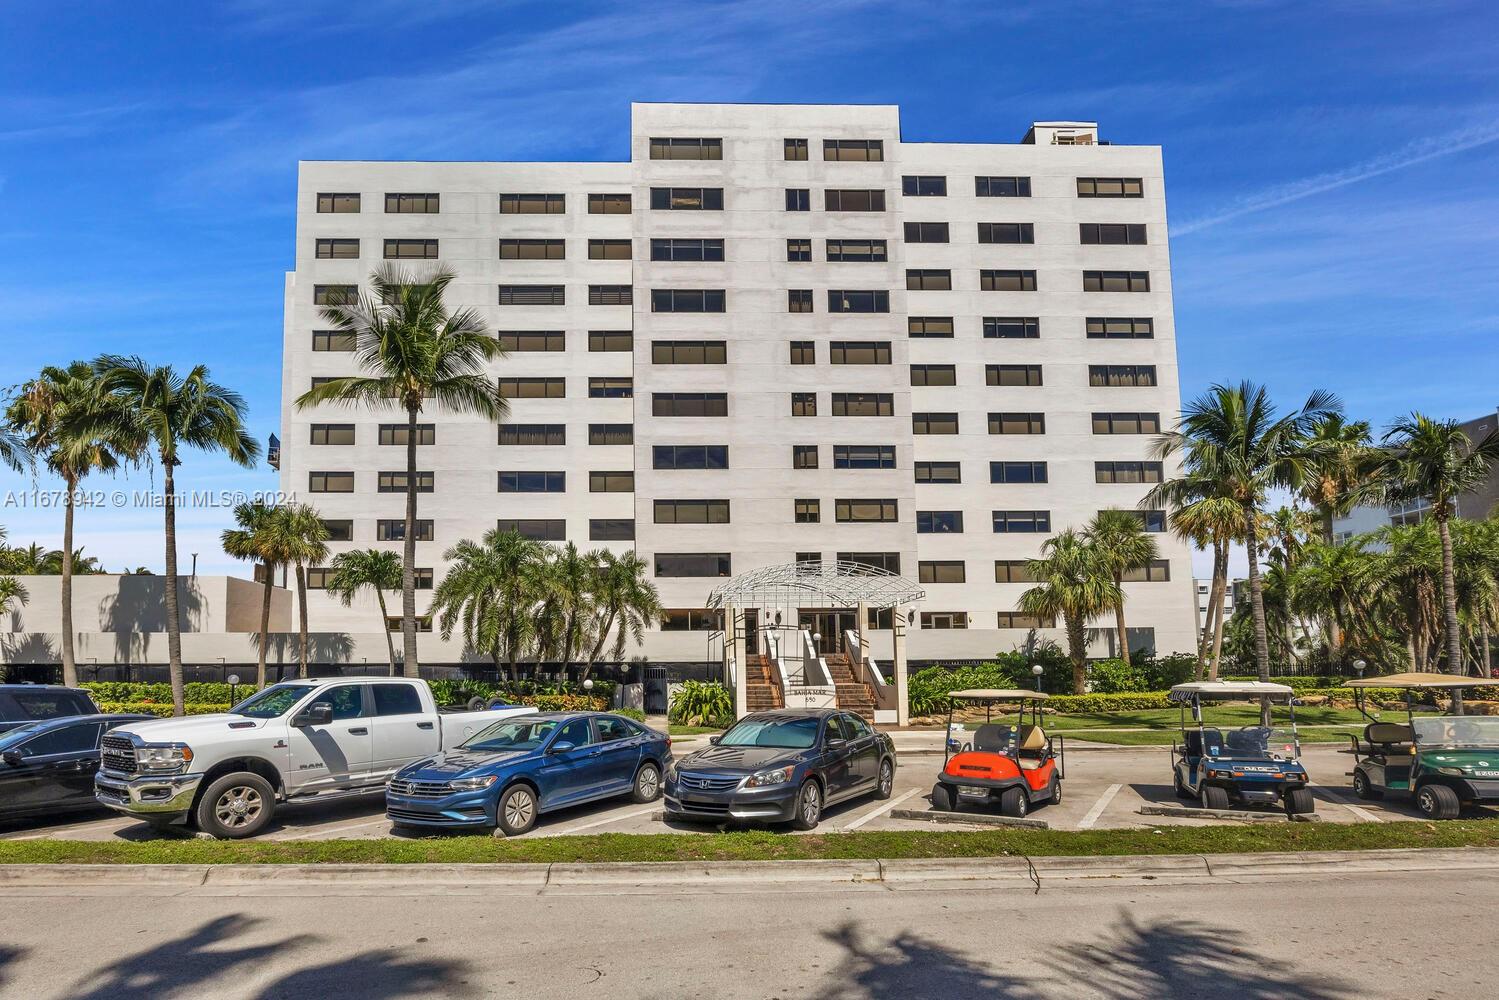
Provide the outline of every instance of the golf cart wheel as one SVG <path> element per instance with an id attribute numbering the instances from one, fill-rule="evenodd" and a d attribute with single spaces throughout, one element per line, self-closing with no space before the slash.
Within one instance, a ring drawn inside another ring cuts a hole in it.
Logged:
<path id="1" fill-rule="evenodd" d="M 932 808 L 938 811 L 954 811 L 956 807 L 955 795 L 950 787 L 938 781 L 934 786 L 931 794 Z"/>
<path id="2" fill-rule="evenodd" d="M 815 780 L 806 780 L 800 788 L 796 801 L 795 813 L 791 824 L 794 829 L 801 831 L 814 830 L 820 821 L 822 806 L 821 788 Z"/>
<path id="3" fill-rule="evenodd" d="M 1454 819 L 1460 814 L 1461 804 L 1455 791 L 1444 785 L 1429 784 L 1422 787 L 1417 794 L 1416 803 L 1421 812 L 1429 819 L 1438 820 Z"/>
<path id="4" fill-rule="evenodd" d="M 1203 808 L 1214 810 L 1225 810 L 1229 808 L 1230 802 L 1227 790 L 1219 786 L 1204 785 L 1201 790 L 1201 802 Z"/>
<path id="5" fill-rule="evenodd" d="M 1024 789 L 1017 787 L 1011 787 L 1002 792 L 1000 798 L 1000 809 L 1003 816 L 1015 818 L 1022 818 L 1027 814 L 1029 802 Z"/>
<path id="6" fill-rule="evenodd" d="M 1175 796 L 1181 799 L 1189 799 L 1193 797 L 1191 793 L 1182 782 L 1180 772 L 1174 770 L 1173 775 L 1173 781 Z"/>
<path id="7" fill-rule="evenodd" d="M 1311 814 L 1316 810 L 1313 796 L 1309 788 L 1301 787 L 1287 790 L 1284 796 L 1285 809 L 1288 815 Z"/>
<path id="8" fill-rule="evenodd" d="M 477 696 L 469 698 L 466 704 L 466 710 L 475 712 L 484 710 L 485 706 L 485 701 L 482 697 Z"/>
<path id="9" fill-rule="evenodd" d="M 1062 784 L 1060 779 L 1054 773 L 1050 782 L 1050 797 L 1048 801 L 1053 805 L 1061 803 L 1062 799 Z"/>
<path id="10" fill-rule="evenodd" d="M 1358 798 L 1368 800 L 1377 800 L 1383 798 L 1383 792 L 1375 787 L 1362 769 L 1355 769 L 1352 780 L 1353 790 Z"/>

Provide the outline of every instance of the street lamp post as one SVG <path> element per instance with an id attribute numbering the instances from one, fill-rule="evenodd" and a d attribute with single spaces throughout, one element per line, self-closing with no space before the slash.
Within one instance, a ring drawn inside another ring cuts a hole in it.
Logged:
<path id="1" fill-rule="evenodd" d="M 231 707 L 237 703 L 237 686 L 240 682 L 240 677 L 236 674 L 229 674 L 226 679 L 227 683 L 231 686 L 231 697 L 230 701 Z"/>
<path id="2" fill-rule="evenodd" d="M 1031 671 L 1035 679 L 1036 689 L 1039 694 L 1042 690 L 1042 678 L 1044 671 L 1044 667 L 1040 664 L 1032 664 Z"/>

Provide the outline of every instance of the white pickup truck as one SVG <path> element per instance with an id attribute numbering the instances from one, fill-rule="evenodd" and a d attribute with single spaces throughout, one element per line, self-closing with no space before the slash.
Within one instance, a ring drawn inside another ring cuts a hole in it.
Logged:
<path id="1" fill-rule="evenodd" d="M 504 706 L 481 711 L 439 711 L 426 681 L 391 677 L 309 679 L 274 684 L 237 705 L 228 713 L 157 720 L 123 725 L 105 735 L 94 791 L 100 804 L 159 826 L 188 824 L 217 837 L 243 838 L 255 835 L 270 821 L 278 803 L 291 799 L 376 791 L 399 769 L 414 761 L 454 747 L 498 720 L 537 711 L 530 707 Z"/>

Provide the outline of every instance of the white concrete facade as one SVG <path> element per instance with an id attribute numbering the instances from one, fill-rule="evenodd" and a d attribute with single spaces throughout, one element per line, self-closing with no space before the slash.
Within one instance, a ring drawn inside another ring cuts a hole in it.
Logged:
<path id="1" fill-rule="evenodd" d="M 420 498 L 420 518 L 433 520 L 432 540 L 418 542 L 418 564 L 442 578 L 441 552 L 462 538 L 477 538 L 502 519 L 562 520 L 565 537 L 583 548 L 634 546 L 654 569 L 660 556 L 726 554 L 731 574 L 805 555 L 886 554 L 928 593 L 908 633 L 911 660 L 984 658 L 1026 642 L 1032 632 L 1003 620 L 1028 584 L 997 580 L 996 563 L 1033 558 L 1049 532 L 995 533 L 994 511 L 1047 511 L 1051 531 L 1082 524 L 1102 507 L 1134 508 L 1150 486 L 1137 482 L 1100 483 L 1096 462 L 1149 462 L 1150 433 L 1095 433 L 1094 413 L 1151 414 L 1151 428 L 1170 429 L 1180 411 L 1160 147 L 1099 145 L 1093 124 L 1038 125 L 1021 144 L 902 143 L 896 106 L 635 105 L 630 162 L 559 164 L 375 162 L 303 162 L 299 175 L 296 268 L 286 279 L 281 485 L 353 529 L 333 550 L 377 546 L 377 520 L 402 517 L 403 494 L 378 491 L 378 473 L 404 470 L 404 447 L 378 444 L 380 426 L 403 418 L 326 406 L 298 412 L 293 403 L 315 377 L 351 374 L 351 354 L 313 349 L 314 331 L 327 328 L 313 299 L 316 286 L 364 284 L 390 239 L 437 240 L 437 260 L 457 271 L 449 305 L 473 307 L 493 330 L 558 332 L 563 350 L 515 351 L 495 365 L 496 378 L 563 378 L 564 397 L 512 399 L 508 424 L 564 424 L 565 445 L 503 445 L 489 422 L 433 412 L 435 443 L 420 450 L 435 487 Z M 1128 583 L 1130 627 L 1151 629 L 1161 653 L 1193 649 L 1195 596 L 1187 547 L 1161 531 L 1159 580 Z M 663 662 L 717 660 L 704 631 L 651 632 L 641 654 Z M 366 631 L 372 612 L 313 594 L 310 615 L 314 631 Z M 720 576 L 656 576 L 665 607 L 700 610 Z M 728 500 L 728 523 L 659 523 L 658 500 Z M 725 447 L 728 468 L 659 468 L 658 446 Z M 723 416 L 664 416 L 658 393 L 723 393 Z M 722 261 L 653 260 L 653 240 L 722 240 Z M 683 312 L 653 309 L 653 291 L 707 291 L 723 295 L 723 311 Z M 721 191 L 722 209 L 652 208 L 653 190 L 671 188 Z M 652 138 L 718 140 L 714 159 L 652 159 Z M 1088 318 L 1148 318 L 1154 336 L 1130 340 L 1087 336 Z M 499 492 L 504 471 L 566 473 L 563 492 Z M 1089 385 L 1094 365 L 1154 366 L 1154 386 Z M 500 285 L 563 286 L 563 305 L 499 305 Z M 500 240 L 563 240 L 563 258 L 500 259 Z M 562 213 L 501 213 L 501 194 L 563 195 Z M 884 241 L 884 260 L 829 261 L 828 240 Z M 888 311 L 831 312 L 829 292 L 885 292 Z M 990 462 L 1045 463 L 1045 483 L 991 482 Z M 879 160 L 824 159 L 825 140 L 879 141 Z M 1079 197 L 1078 178 L 1129 178 L 1136 197 Z M 1123 272 L 1149 291 L 1084 291 L 1084 271 Z M 387 213 L 387 193 L 438 194 L 436 213 Z M 1133 225 L 1127 245 L 1083 244 L 1081 224 Z M 839 521 L 840 501 L 872 501 L 894 520 Z M 310 493 L 313 472 L 353 472 L 353 492 Z M 354 444 L 311 444 L 314 424 L 354 424 Z M 590 424 L 633 425 L 632 444 L 590 444 Z M 917 482 L 916 463 L 959 463 L 961 482 Z M 1031 338 L 985 336 L 986 319 L 1034 320 Z M 981 224 L 1024 225 L 1029 242 L 980 242 Z M 835 415 L 841 393 L 872 394 L 873 416 Z M 906 223 L 946 223 L 947 242 L 907 242 Z M 629 286 L 634 303 L 590 305 L 590 286 Z M 911 336 L 911 317 L 951 318 L 951 336 Z M 589 240 L 630 240 L 629 259 L 598 259 L 590 254 Z M 359 212 L 319 212 L 319 194 L 358 193 Z M 594 540 L 595 522 L 633 520 L 633 539 Z M 620 492 L 591 492 L 590 472 L 633 473 Z M 628 213 L 590 213 L 589 195 L 629 195 Z M 357 257 L 319 257 L 317 241 L 358 239 Z M 874 446 L 875 468 L 843 467 L 846 446 Z M 919 532 L 928 520 L 961 511 L 962 531 Z M 988 366 L 1040 365 L 1039 377 L 1009 369 L 993 378 L 1036 385 L 989 384 Z M 471 658 L 423 635 L 423 658 Z M 984 271 L 1015 281 L 1035 290 L 985 290 Z M 817 468 L 793 468 L 793 447 L 816 446 Z M 793 415 L 794 393 L 813 394 L 816 415 Z M 796 500 L 818 501 L 818 522 L 797 521 Z M 811 291 L 811 312 L 790 311 L 791 291 Z M 915 433 L 913 417 L 945 431 L 956 414 L 956 433 Z M 806 159 L 787 159 L 787 139 L 805 139 Z M 788 190 L 805 191 L 809 210 L 788 210 Z M 919 191 L 945 187 L 945 194 L 904 194 L 906 178 L 919 178 Z M 810 343 L 810 363 L 793 363 L 793 342 Z M 865 192 L 882 192 L 883 210 L 864 209 Z M 889 633 L 874 633 L 875 656 L 888 655 Z M 709 342 L 707 363 L 681 341 Z M 981 197 L 977 178 L 1007 178 Z M 628 397 L 620 384 L 589 386 L 598 378 L 630 379 Z M 951 289 L 907 288 L 908 282 L 943 283 Z M 590 330 L 632 335 L 594 340 Z"/>

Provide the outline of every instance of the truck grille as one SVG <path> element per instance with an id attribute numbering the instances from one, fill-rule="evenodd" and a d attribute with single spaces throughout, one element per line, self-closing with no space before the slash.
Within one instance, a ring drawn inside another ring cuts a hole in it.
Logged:
<path id="1" fill-rule="evenodd" d="M 742 779 L 738 777 L 719 777 L 686 773 L 678 773 L 678 785 L 681 791 L 721 792 L 736 788 Z"/>
<path id="2" fill-rule="evenodd" d="M 128 803 L 128 794 L 122 790 L 100 785 L 96 785 L 96 796 L 105 799 L 123 804 Z"/>
<path id="3" fill-rule="evenodd" d="M 451 789 L 446 781 L 418 781 L 397 778 L 391 780 L 388 786 L 389 790 L 395 794 L 408 797 L 422 799 L 437 799 L 444 798 L 451 794 Z"/>
<path id="4" fill-rule="evenodd" d="M 128 775 L 135 775 L 137 764 L 134 746 L 128 736 L 108 734 L 104 736 L 101 742 L 101 764 L 104 769 Z"/>

